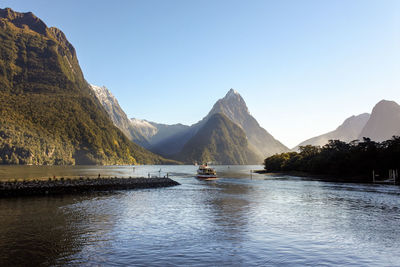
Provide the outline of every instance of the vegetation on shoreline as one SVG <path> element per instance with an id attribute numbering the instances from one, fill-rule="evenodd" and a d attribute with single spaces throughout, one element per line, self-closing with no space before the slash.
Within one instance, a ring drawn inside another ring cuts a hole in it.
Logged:
<path id="1" fill-rule="evenodd" d="M 400 136 L 393 136 L 392 139 L 382 142 L 376 142 L 372 141 L 368 138 L 363 138 L 363 141 L 356 140 L 348 143 L 337 140 L 330 140 L 329 143 L 322 147 L 309 145 L 300 147 L 300 152 L 292 152 L 277 154 L 267 158 L 264 161 L 264 167 L 267 172 L 285 172 L 298 171 L 321 175 L 333 175 L 339 177 L 359 177 L 365 181 L 372 181 L 372 172 L 378 174 L 382 177 L 387 177 L 389 170 L 400 170 Z"/>

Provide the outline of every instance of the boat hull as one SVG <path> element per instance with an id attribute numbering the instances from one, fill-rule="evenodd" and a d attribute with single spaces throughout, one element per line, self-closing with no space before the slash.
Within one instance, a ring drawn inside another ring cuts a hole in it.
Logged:
<path id="1" fill-rule="evenodd" d="M 195 177 L 201 180 L 214 180 L 218 179 L 216 175 L 201 175 L 199 174 Z"/>

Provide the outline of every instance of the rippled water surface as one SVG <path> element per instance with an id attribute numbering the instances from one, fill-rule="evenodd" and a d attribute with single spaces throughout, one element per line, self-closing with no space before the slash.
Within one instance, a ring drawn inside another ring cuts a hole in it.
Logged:
<path id="1" fill-rule="evenodd" d="M 218 166 L 219 180 L 210 182 L 200 181 L 193 177 L 196 166 L 152 166 L 126 167 L 29 167 L 0 167 L 0 179 L 46 176 L 80 175 L 127 176 L 144 176 L 168 173 L 182 185 L 169 188 L 122 191 L 81 195 L 0 199 L 0 266 L 33 265 L 131 265 L 184 266 L 197 265 L 210 266 L 293 265 L 364 266 L 400 266 L 400 188 L 396 186 L 318 182 L 296 177 L 273 177 L 262 175 L 250 175 L 250 169 L 260 169 L 262 166 Z"/>

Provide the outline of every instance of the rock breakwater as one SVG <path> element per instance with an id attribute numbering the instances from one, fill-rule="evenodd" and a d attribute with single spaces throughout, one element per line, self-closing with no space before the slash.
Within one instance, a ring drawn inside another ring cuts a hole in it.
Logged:
<path id="1" fill-rule="evenodd" d="M 179 185 L 179 183 L 169 178 L 118 178 L 79 178 L 75 179 L 65 178 L 42 180 L 38 180 L 10 181 L 0 182 L 0 197 L 19 196 L 66 194 L 78 193 L 82 192 L 101 191 L 122 190 L 135 189 L 150 188 L 167 187 Z"/>

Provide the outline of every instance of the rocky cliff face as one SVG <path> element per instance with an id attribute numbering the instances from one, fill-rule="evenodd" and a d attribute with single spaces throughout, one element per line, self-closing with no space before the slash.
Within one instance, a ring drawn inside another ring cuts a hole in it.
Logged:
<path id="1" fill-rule="evenodd" d="M 112 94 L 106 87 L 100 87 L 95 85 L 91 85 L 91 89 L 92 88 L 97 98 L 103 106 L 107 112 L 114 125 L 118 127 L 130 140 L 144 147 L 150 147 L 147 137 L 142 134 L 140 130 L 135 126 L 127 116 L 120 106 L 116 98 Z"/>
<path id="2" fill-rule="evenodd" d="M 372 111 L 370 118 L 361 132 L 359 138 L 367 137 L 375 141 L 384 141 L 390 139 L 395 135 L 400 135 L 400 106 L 396 102 L 392 101 L 383 100 L 376 104 Z"/>
<path id="3" fill-rule="evenodd" d="M 138 162 L 143 163 L 162 163 L 164 159 L 147 151 L 141 147 L 129 141 L 122 132 L 115 127 L 102 106 L 85 80 L 79 65 L 75 50 L 61 31 L 55 28 L 48 28 L 45 23 L 31 13 L 21 13 L 8 9 L 0 9 L 0 163 L 10 164 L 133 164 Z"/>
<path id="4" fill-rule="evenodd" d="M 335 130 L 319 136 L 311 138 L 301 143 L 292 150 L 297 151 L 300 146 L 310 145 L 317 146 L 323 146 L 328 143 L 329 140 L 340 140 L 346 142 L 350 142 L 359 138 L 360 133 L 366 124 L 370 117 L 370 114 L 364 113 L 359 115 L 350 117 L 345 120 L 342 125 L 341 125 Z"/>

